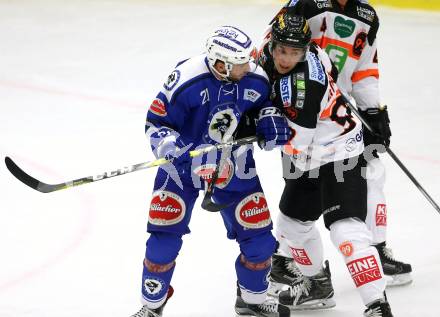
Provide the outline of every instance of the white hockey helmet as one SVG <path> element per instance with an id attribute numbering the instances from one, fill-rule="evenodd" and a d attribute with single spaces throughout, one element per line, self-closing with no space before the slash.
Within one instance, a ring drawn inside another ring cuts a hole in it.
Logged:
<path id="1" fill-rule="evenodd" d="M 228 79 L 233 66 L 237 64 L 243 64 L 248 63 L 251 59 L 254 49 L 253 43 L 249 36 L 237 28 L 230 26 L 222 26 L 217 29 L 214 32 L 207 40 L 206 45 L 206 52 L 210 69 L 224 79 Z M 215 63 L 219 60 L 225 63 L 226 74 L 219 73 L 214 67 Z"/>

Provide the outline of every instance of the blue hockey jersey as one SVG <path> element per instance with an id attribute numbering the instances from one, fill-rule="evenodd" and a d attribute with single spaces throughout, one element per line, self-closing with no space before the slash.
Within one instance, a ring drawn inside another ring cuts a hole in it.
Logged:
<path id="1" fill-rule="evenodd" d="M 229 140 L 236 130 L 243 113 L 253 109 L 258 109 L 268 105 L 269 101 L 270 88 L 268 78 L 262 69 L 253 65 L 254 70 L 237 83 L 223 82 L 217 79 L 211 72 L 207 63 L 206 55 L 202 54 L 180 63 L 169 76 L 163 87 L 151 105 L 147 115 L 147 127 L 168 127 L 179 133 L 181 138 L 185 144 L 193 143 L 192 149 L 202 144 L 215 144 Z"/>

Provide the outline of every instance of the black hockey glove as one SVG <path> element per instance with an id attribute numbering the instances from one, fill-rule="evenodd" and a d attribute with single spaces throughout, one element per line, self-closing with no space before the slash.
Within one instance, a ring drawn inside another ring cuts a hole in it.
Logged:
<path id="1" fill-rule="evenodd" d="M 360 113 L 370 126 L 373 129 L 374 133 L 370 132 L 365 126 L 363 130 L 364 132 L 364 142 L 365 146 L 373 144 L 381 144 L 385 146 L 385 147 L 389 147 L 390 143 L 390 138 L 392 134 L 390 128 L 389 124 L 390 122 L 387 109 L 387 106 L 384 106 L 380 108 L 369 108 L 366 110 L 359 110 Z M 382 153 L 386 151 L 384 149 L 378 151 Z"/>

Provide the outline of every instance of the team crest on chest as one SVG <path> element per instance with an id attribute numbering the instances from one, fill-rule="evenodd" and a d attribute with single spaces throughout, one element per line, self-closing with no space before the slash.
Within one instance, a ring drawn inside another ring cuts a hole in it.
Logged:
<path id="1" fill-rule="evenodd" d="M 220 143 L 225 141 L 229 139 L 237 128 L 240 114 L 234 109 L 229 107 L 225 109 L 221 110 L 221 107 L 216 107 L 216 109 L 210 114 L 209 119 L 209 124 L 207 134 L 204 135 L 205 141 L 209 143 Z"/>

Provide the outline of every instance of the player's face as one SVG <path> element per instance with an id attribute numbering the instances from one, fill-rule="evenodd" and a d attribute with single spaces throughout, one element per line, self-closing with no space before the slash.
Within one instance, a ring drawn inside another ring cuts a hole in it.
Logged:
<path id="1" fill-rule="evenodd" d="M 233 81 L 239 81 L 250 71 L 250 67 L 249 63 L 245 63 L 243 64 L 237 64 L 233 65 L 232 69 L 230 72 L 229 78 Z"/>
<path id="2" fill-rule="evenodd" d="M 347 2 L 347 0 L 337 0 L 337 1 L 340 5 L 345 6 Z"/>
<path id="3" fill-rule="evenodd" d="M 287 74 L 296 66 L 298 62 L 302 61 L 305 53 L 303 49 L 286 46 L 278 43 L 273 49 L 272 54 L 274 61 L 275 66 L 279 74 Z"/>

